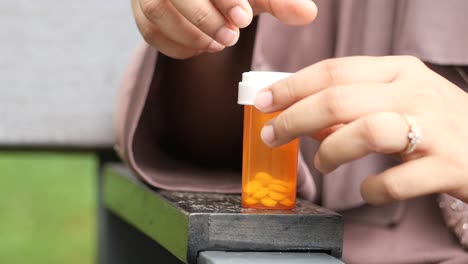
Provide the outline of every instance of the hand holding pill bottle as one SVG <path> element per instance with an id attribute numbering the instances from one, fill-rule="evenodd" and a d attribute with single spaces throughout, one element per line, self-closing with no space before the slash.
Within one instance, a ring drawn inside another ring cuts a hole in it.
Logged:
<path id="1" fill-rule="evenodd" d="M 242 74 L 242 80 L 239 84 L 239 89 L 238 104 L 244 105 L 243 157 L 242 174 L 242 203 L 243 207 L 260 209 L 291 209 L 295 207 L 296 201 L 296 186 L 298 154 L 298 141 L 297 139 L 285 145 L 275 148 L 271 148 L 265 145 L 262 141 L 260 135 L 261 130 L 268 121 L 277 116 L 280 112 L 274 113 L 263 113 L 256 109 L 253 103 L 256 94 L 264 88 L 274 83 L 291 75 L 290 73 L 253 71 Z"/>

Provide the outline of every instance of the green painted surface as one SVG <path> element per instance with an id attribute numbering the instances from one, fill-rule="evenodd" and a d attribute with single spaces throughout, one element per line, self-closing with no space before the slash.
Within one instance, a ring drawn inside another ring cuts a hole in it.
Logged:
<path id="1" fill-rule="evenodd" d="M 95 218 L 96 204 L 95 200 L 97 160 L 93 154 L 89 153 L 14 152 L 0 151 L 0 263 L 31 263 L 40 264 L 69 263 L 95 263 Z"/>
<path id="2" fill-rule="evenodd" d="M 111 168 L 105 172 L 104 195 L 104 200 L 107 207 L 160 244 L 183 262 L 187 262 L 186 258 L 187 254 L 188 224 L 188 216 L 178 210 L 173 206 L 165 201 L 158 195 L 152 191 L 142 187 L 124 176 L 120 175 Z"/>

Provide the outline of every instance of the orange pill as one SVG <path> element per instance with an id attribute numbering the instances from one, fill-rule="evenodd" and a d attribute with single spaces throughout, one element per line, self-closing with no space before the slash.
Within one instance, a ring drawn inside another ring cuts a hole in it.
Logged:
<path id="1" fill-rule="evenodd" d="M 269 189 L 264 187 L 261 187 L 259 190 L 252 195 L 253 198 L 258 199 L 262 198 L 268 195 L 269 191 Z"/>
<path id="2" fill-rule="evenodd" d="M 271 199 L 278 201 L 282 200 L 286 198 L 286 195 L 278 192 L 272 191 L 270 191 L 268 195 Z"/>
<path id="3" fill-rule="evenodd" d="M 243 191 L 248 194 L 251 194 L 257 191 L 258 191 L 261 186 L 261 183 L 258 181 L 257 181 L 254 180 L 249 182 L 244 186 Z"/>
<path id="4" fill-rule="evenodd" d="M 272 184 L 268 185 L 268 188 L 273 191 L 284 193 L 288 191 L 289 190 L 285 187 L 281 185 L 277 184 Z"/>
<path id="5" fill-rule="evenodd" d="M 294 204 L 294 203 L 291 199 L 287 198 L 283 199 L 285 200 L 280 201 L 280 204 L 282 204 L 286 206 L 290 206 Z"/>
<path id="6" fill-rule="evenodd" d="M 263 183 L 263 184 L 267 184 L 272 180 L 272 176 L 269 174 L 265 172 L 257 172 L 255 175 L 255 180 L 257 180 Z"/>
<path id="7" fill-rule="evenodd" d="M 245 199 L 244 202 L 244 203 L 248 205 L 252 205 L 258 203 L 258 200 L 251 197 L 249 197 Z"/>
<path id="8" fill-rule="evenodd" d="M 261 204 L 262 204 L 268 207 L 272 207 L 276 205 L 277 203 L 278 202 L 268 197 L 265 197 L 261 199 Z"/>
<path id="9" fill-rule="evenodd" d="M 285 187 L 288 188 L 292 185 L 291 184 L 285 181 L 279 180 L 277 179 L 275 179 L 271 181 L 271 184 L 277 184 Z"/>

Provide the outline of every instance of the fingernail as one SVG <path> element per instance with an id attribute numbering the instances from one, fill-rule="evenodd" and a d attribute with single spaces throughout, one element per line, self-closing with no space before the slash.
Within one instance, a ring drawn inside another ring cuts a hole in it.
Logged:
<path id="1" fill-rule="evenodd" d="M 214 39 L 210 44 L 207 49 L 208 52 L 218 52 L 224 49 L 225 47 L 216 41 Z"/>
<path id="2" fill-rule="evenodd" d="M 321 172 L 322 172 L 321 163 L 319 158 L 317 154 L 314 158 L 314 164 L 315 168 Z"/>
<path id="3" fill-rule="evenodd" d="M 249 16 L 245 10 L 239 6 L 235 6 L 229 11 L 229 15 L 231 19 L 235 26 L 243 28 L 242 27 L 248 26 L 247 25 L 249 21 Z"/>
<path id="4" fill-rule="evenodd" d="M 272 106 L 273 102 L 273 98 L 272 93 L 271 91 L 265 91 L 257 94 L 254 100 L 254 104 L 257 109 L 262 110 L 266 109 Z"/>
<path id="5" fill-rule="evenodd" d="M 270 146 L 274 143 L 275 139 L 275 134 L 273 126 L 269 125 L 268 125 L 264 127 L 263 128 L 261 131 L 261 138 L 265 144 Z"/>
<path id="6" fill-rule="evenodd" d="M 324 164 L 323 164 L 318 155 L 317 154 L 314 158 L 314 167 L 324 175 L 329 173 L 333 171 L 335 169 L 333 168 L 328 167 L 323 167 Z"/>
<path id="7" fill-rule="evenodd" d="M 221 44 L 226 46 L 230 46 L 234 45 L 237 41 L 238 37 L 238 33 L 226 27 L 221 27 L 216 34 L 215 39 Z"/>

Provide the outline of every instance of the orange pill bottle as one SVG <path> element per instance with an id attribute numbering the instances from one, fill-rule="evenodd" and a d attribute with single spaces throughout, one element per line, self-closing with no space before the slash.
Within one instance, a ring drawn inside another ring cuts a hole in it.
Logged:
<path id="1" fill-rule="evenodd" d="M 277 116 L 280 112 L 272 113 L 263 113 L 256 109 L 253 103 L 256 94 L 262 89 L 274 83 L 291 75 L 290 73 L 274 72 L 250 71 L 242 74 L 242 80 L 239 84 L 238 104 L 244 105 L 243 151 L 242 178 L 242 206 L 247 208 L 264 209 L 291 209 L 295 207 L 296 201 L 296 186 L 298 154 L 298 139 L 276 148 L 271 148 L 265 145 L 261 139 L 260 134 L 263 127 L 268 121 Z"/>

